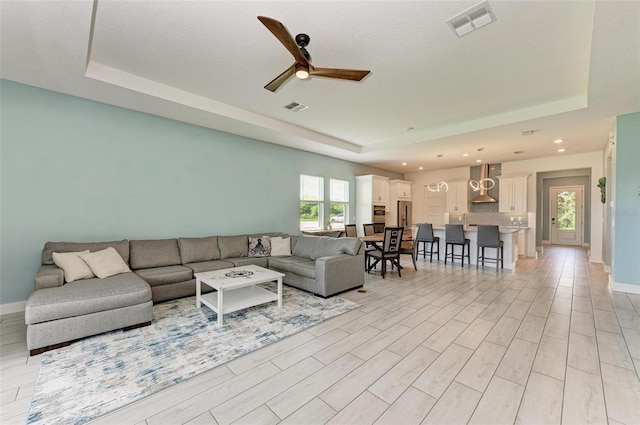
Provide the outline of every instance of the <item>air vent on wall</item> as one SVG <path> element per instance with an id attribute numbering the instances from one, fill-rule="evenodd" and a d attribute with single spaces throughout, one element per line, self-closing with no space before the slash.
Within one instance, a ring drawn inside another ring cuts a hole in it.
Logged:
<path id="1" fill-rule="evenodd" d="M 284 108 L 288 109 L 295 112 L 298 112 L 308 108 L 308 106 L 295 102 L 293 102 L 289 104 L 284 106 Z"/>
<path id="2" fill-rule="evenodd" d="M 447 23 L 457 36 L 461 37 L 496 20 L 496 18 L 488 2 L 489 1 L 484 1 L 449 19 Z"/>

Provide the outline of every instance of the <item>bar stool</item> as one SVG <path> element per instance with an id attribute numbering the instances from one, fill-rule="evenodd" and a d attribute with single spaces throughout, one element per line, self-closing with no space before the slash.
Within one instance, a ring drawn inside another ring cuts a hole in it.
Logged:
<path id="1" fill-rule="evenodd" d="M 496 269 L 498 268 L 498 264 L 500 264 L 500 268 L 503 268 L 503 258 L 504 254 L 503 249 L 503 242 L 499 238 L 499 227 L 496 225 L 479 225 L 477 235 L 477 268 L 481 261 L 483 268 L 485 261 L 496 263 Z M 496 257 L 485 257 L 485 248 L 492 248 L 496 249 Z"/>
<path id="2" fill-rule="evenodd" d="M 418 224 L 418 228 L 414 244 L 415 244 L 415 252 L 414 256 L 416 259 L 420 252 L 424 253 L 423 254 L 423 258 L 426 258 L 426 254 L 429 253 L 430 257 L 430 262 L 432 262 L 432 257 L 435 251 L 437 255 L 437 259 L 439 262 L 439 237 L 435 237 L 433 233 L 433 227 L 431 223 L 422 223 Z M 429 251 L 427 251 L 427 244 L 429 244 Z M 422 245 L 422 250 L 420 250 L 420 245 Z"/>
<path id="3" fill-rule="evenodd" d="M 464 237 L 464 232 L 463 225 L 459 224 L 445 224 L 445 265 L 450 254 L 452 263 L 456 259 L 461 259 L 462 263 L 462 267 L 464 267 L 464 258 L 466 257 L 469 265 L 470 263 L 470 239 Z M 459 255 L 455 254 L 455 246 L 461 246 L 463 252 Z M 449 248 L 451 245 L 451 252 L 449 255 Z M 466 255 L 465 252 L 465 247 L 466 249 Z"/>

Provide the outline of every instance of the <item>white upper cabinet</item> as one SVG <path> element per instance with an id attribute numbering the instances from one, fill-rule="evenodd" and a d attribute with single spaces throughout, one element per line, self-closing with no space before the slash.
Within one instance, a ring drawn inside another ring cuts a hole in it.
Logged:
<path id="1" fill-rule="evenodd" d="M 447 181 L 448 188 L 446 195 L 446 211 L 452 213 L 466 213 L 468 210 L 467 203 L 468 205 L 468 180 Z"/>
<path id="2" fill-rule="evenodd" d="M 397 200 L 402 200 L 411 201 L 411 187 L 414 182 L 399 180 L 389 180 L 389 188 L 390 198 L 392 201 Z"/>
<path id="3" fill-rule="evenodd" d="M 499 212 L 527 212 L 527 185 L 528 175 L 508 175 L 508 176 L 499 176 Z"/>
<path id="4" fill-rule="evenodd" d="M 375 204 L 381 204 L 388 205 L 389 201 L 389 184 L 386 178 L 376 176 L 372 176 L 373 188 L 373 193 L 372 202 Z"/>

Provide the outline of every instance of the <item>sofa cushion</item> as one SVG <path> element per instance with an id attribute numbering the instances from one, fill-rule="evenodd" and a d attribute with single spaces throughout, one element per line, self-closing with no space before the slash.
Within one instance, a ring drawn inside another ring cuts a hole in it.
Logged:
<path id="1" fill-rule="evenodd" d="M 248 239 L 248 257 L 266 257 L 271 255 L 271 238 L 268 236 L 251 237 L 251 235 Z"/>
<path id="2" fill-rule="evenodd" d="M 345 254 L 356 255 L 360 242 L 358 238 L 350 237 L 338 238 L 320 237 L 318 243 L 314 252 L 310 258 L 315 259 L 323 257 L 341 254 Z"/>
<path id="3" fill-rule="evenodd" d="M 299 262 L 291 263 L 291 267 L 290 272 L 298 275 L 310 278 L 316 278 L 316 272 L 315 261 L 311 260 L 306 260 L 308 261 L 303 261 Z"/>
<path id="4" fill-rule="evenodd" d="M 129 262 L 129 240 L 121 240 L 123 241 L 99 242 L 46 242 L 43 250 L 42 259 L 42 265 L 53 265 L 54 263 L 52 256 L 53 252 L 63 253 L 64 252 L 76 252 L 88 250 L 92 252 L 104 249 L 111 246 L 118 252 L 125 262 Z"/>
<path id="5" fill-rule="evenodd" d="M 291 242 L 290 238 L 276 237 L 271 237 L 271 256 L 292 256 L 291 249 Z"/>
<path id="6" fill-rule="evenodd" d="M 233 267 L 238 267 L 248 265 L 254 265 L 266 268 L 268 264 L 268 260 L 267 257 L 236 257 L 234 258 L 227 258 L 223 261 L 227 261 L 233 264 L 232 268 Z"/>
<path id="7" fill-rule="evenodd" d="M 234 264 L 230 262 L 222 260 L 215 260 L 211 261 L 200 262 L 185 264 L 184 266 L 188 267 L 193 270 L 193 274 L 217 270 L 234 267 Z"/>
<path id="8" fill-rule="evenodd" d="M 78 255 L 83 254 L 88 254 L 89 250 L 79 252 L 71 252 L 63 253 L 53 252 L 52 257 L 56 265 L 62 269 L 64 273 L 65 282 L 71 282 L 77 280 L 95 277 L 88 264 Z"/>
<path id="9" fill-rule="evenodd" d="M 218 236 L 218 246 L 220 250 L 221 258 L 222 259 L 234 257 L 248 257 L 248 239 L 247 235 L 238 235 L 236 236 Z"/>
<path id="10" fill-rule="evenodd" d="M 291 256 L 289 257 L 269 257 L 269 268 L 287 272 L 290 272 L 292 264 L 308 261 L 310 260 L 301 257 Z"/>
<path id="11" fill-rule="evenodd" d="M 93 278 L 71 282 L 59 287 L 41 289 L 33 292 L 27 301 L 25 311 L 25 320 L 27 324 L 32 324 L 104 311 L 145 303 L 151 301 L 151 290 L 148 284 L 134 273 L 124 273 L 104 279 Z"/>
<path id="12" fill-rule="evenodd" d="M 312 256 L 318 243 L 321 238 L 316 236 L 307 236 L 301 235 L 297 238 L 297 242 L 294 247 L 292 252 L 294 256 L 310 259 Z"/>
<path id="13" fill-rule="evenodd" d="M 191 268 L 180 265 L 176 265 L 174 266 L 169 266 L 135 270 L 135 273 L 144 279 L 151 287 L 156 286 L 182 282 L 187 281 L 193 278 L 193 271 Z"/>
<path id="14" fill-rule="evenodd" d="M 95 275 L 99 278 L 103 279 L 117 274 L 126 273 L 131 271 L 127 264 L 122 259 L 113 247 L 108 247 L 106 249 L 90 253 L 81 253 L 80 258 L 85 261 Z"/>
<path id="15" fill-rule="evenodd" d="M 220 259 L 220 251 L 218 247 L 218 240 L 217 236 L 209 236 L 211 237 L 195 238 L 179 238 L 178 242 L 182 264 L 210 261 Z"/>
<path id="16" fill-rule="evenodd" d="M 163 239 L 161 240 L 130 240 L 130 264 L 132 269 L 143 269 L 166 266 L 178 265 L 182 264 L 177 239 Z"/>

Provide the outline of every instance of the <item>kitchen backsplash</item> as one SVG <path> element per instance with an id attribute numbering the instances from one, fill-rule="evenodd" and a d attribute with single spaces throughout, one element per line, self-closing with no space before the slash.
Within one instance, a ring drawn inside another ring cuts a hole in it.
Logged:
<path id="1" fill-rule="evenodd" d="M 450 213 L 449 218 L 449 223 L 454 224 L 460 224 L 475 225 L 484 224 L 505 226 L 528 227 L 528 217 L 527 213 L 513 213 L 491 212 L 470 212 L 466 214 L 458 214 Z"/>

